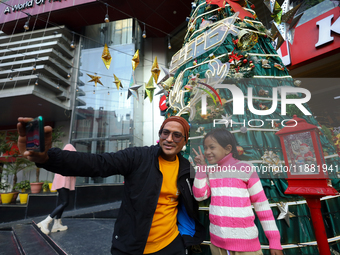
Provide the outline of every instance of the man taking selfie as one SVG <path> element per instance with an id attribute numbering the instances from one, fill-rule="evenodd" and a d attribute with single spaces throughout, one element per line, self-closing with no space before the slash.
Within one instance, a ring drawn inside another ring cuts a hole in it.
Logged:
<path id="1" fill-rule="evenodd" d="M 27 151 L 25 126 L 32 118 L 19 118 L 17 126 L 19 135 L 18 146 L 22 155 L 40 167 L 63 176 L 106 177 L 117 174 L 124 175 L 124 192 L 121 207 L 114 227 L 111 254 L 130 254 L 181 255 L 187 254 L 187 247 L 200 244 L 205 236 L 204 228 L 198 220 L 198 206 L 192 194 L 192 179 L 190 179 L 190 163 L 180 153 L 183 147 L 187 143 L 189 134 L 189 125 L 183 117 L 171 116 L 164 121 L 159 131 L 159 144 L 148 147 L 137 147 L 129 148 L 113 153 L 94 154 L 63 150 L 56 148 L 52 148 L 52 128 L 48 126 L 44 127 L 45 137 L 45 151 L 41 152 Z"/>

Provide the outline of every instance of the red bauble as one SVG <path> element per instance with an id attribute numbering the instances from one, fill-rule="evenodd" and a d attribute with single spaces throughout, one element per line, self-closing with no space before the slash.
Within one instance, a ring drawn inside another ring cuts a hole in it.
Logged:
<path id="1" fill-rule="evenodd" d="M 243 147 L 239 146 L 237 146 L 238 155 L 240 156 L 243 155 L 244 151 Z"/>
<path id="2" fill-rule="evenodd" d="M 255 10 L 253 9 L 255 9 L 255 5 L 253 3 L 251 6 L 251 9 Z"/>
<path id="3" fill-rule="evenodd" d="M 247 59 L 243 59 L 243 63 L 245 64 L 249 61 Z"/>

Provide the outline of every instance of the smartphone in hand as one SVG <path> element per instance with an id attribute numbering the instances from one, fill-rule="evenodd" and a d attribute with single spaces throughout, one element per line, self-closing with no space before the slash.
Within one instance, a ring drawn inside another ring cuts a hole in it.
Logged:
<path id="1" fill-rule="evenodd" d="M 44 123 L 43 118 L 44 117 L 40 116 L 26 124 L 26 150 L 30 151 L 43 152 L 45 151 L 44 130 Z"/>

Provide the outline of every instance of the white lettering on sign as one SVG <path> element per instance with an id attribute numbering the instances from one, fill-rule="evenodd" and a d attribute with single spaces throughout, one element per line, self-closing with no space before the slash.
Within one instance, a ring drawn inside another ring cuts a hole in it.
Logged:
<path id="1" fill-rule="evenodd" d="M 173 55 L 169 69 L 170 73 L 175 72 L 180 66 L 184 64 L 190 60 L 203 54 L 209 50 L 223 43 L 229 33 L 230 34 L 237 35 L 238 29 L 233 25 L 237 17 L 238 13 L 235 13 L 233 16 L 222 20 L 209 30 L 203 33 L 189 42 L 183 46 L 183 48 Z"/>
<path id="2" fill-rule="evenodd" d="M 6 7 L 4 11 L 4 14 L 8 14 L 9 13 L 21 11 L 25 9 L 32 8 L 34 5 L 34 3 L 39 6 L 46 3 L 44 2 L 48 1 L 47 0 L 29 0 L 24 3 L 20 4 L 17 4 L 10 7 Z M 49 4 L 50 3 L 53 2 L 62 2 L 62 0 L 48 0 Z"/>
<path id="3" fill-rule="evenodd" d="M 319 36 L 318 41 L 315 45 L 315 47 L 318 47 L 334 40 L 334 37 L 330 35 L 332 31 L 338 34 L 340 34 L 340 18 L 337 19 L 332 26 L 331 22 L 334 16 L 334 14 L 331 15 L 317 22 L 316 25 L 318 25 L 319 29 Z"/>
<path id="4" fill-rule="evenodd" d="M 302 88 L 298 88 L 286 86 L 280 87 L 281 93 L 281 115 L 286 115 L 286 104 L 293 104 L 305 115 L 312 115 L 302 104 L 308 102 L 311 97 L 311 93 L 306 89 Z M 244 115 L 244 99 L 245 97 L 241 89 L 234 85 L 221 84 L 217 84 L 214 88 L 227 89 L 232 93 L 233 97 L 233 115 Z M 248 99 L 247 101 L 250 112 L 257 115 L 269 115 L 273 113 L 276 109 L 278 104 L 278 100 L 277 93 L 278 88 L 273 88 L 272 108 L 265 110 L 259 110 L 255 109 L 253 105 L 253 101 L 252 88 L 248 88 Z M 291 99 L 287 99 L 286 95 L 291 93 L 302 93 L 307 96 L 303 98 Z M 204 111 L 206 114 L 206 104 L 202 104 L 201 108 L 202 110 L 202 115 Z M 203 97 L 202 100 L 203 103 Z"/>

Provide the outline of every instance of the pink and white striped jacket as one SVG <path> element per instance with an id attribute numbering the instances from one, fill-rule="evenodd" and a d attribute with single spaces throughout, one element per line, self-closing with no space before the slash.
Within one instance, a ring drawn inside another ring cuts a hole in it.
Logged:
<path id="1" fill-rule="evenodd" d="M 251 205 L 253 205 L 268 240 L 270 249 L 275 249 L 282 250 L 280 242 L 280 234 L 276 225 L 275 220 L 257 173 L 251 169 L 251 164 L 234 159 L 231 153 L 218 162 L 218 167 L 210 168 L 209 172 L 205 172 L 206 166 L 198 166 L 194 182 L 193 193 L 197 201 L 201 201 L 206 199 L 211 195 L 211 201 L 209 209 L 210 231 L 211 243 L 218 247 L 232 251 L 246 252 L 257 251 L 261 249 L 258 237 L 258 230 L 254 222 L 255 217 Z"/>

